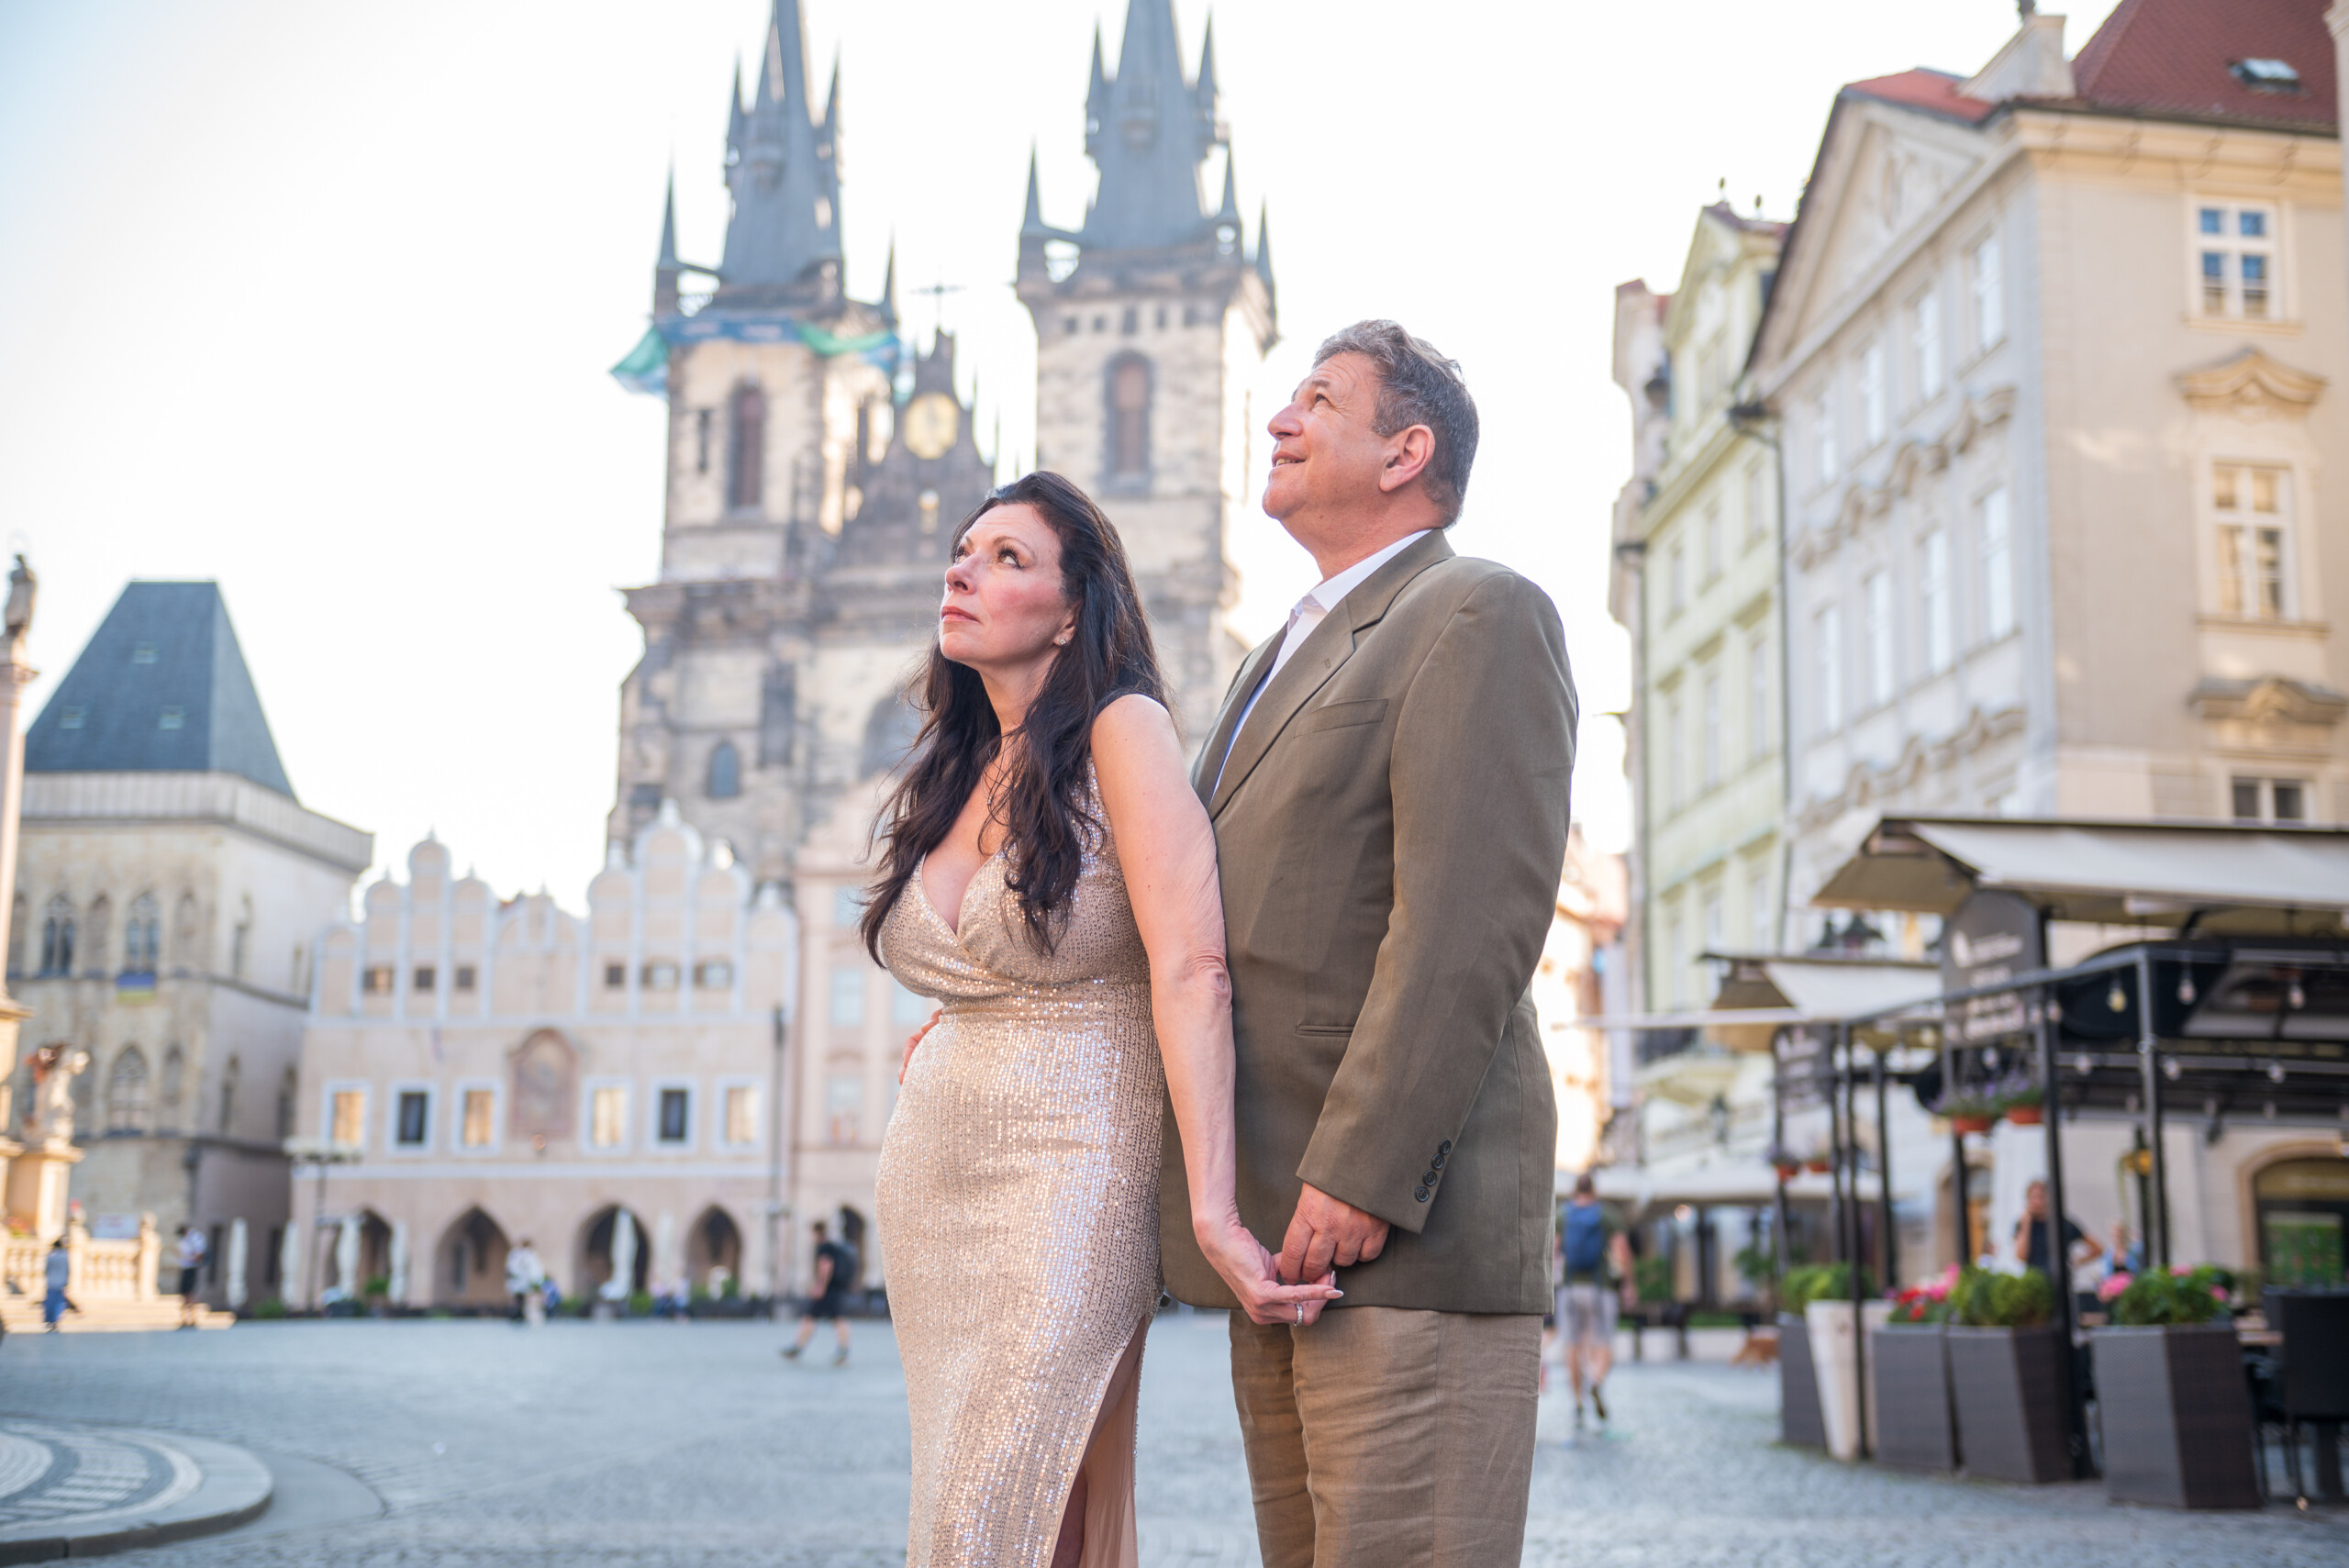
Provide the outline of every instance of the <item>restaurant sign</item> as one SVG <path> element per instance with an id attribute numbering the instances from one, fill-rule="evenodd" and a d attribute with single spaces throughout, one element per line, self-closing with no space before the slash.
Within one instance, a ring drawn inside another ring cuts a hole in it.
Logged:
<path id="1" fill-rule="evenodd" d="M 1998 984 L 2045 964 L 2040 910 L 2019 894 L 1976 889 L 1944 924 L 1942 945 L 1942 973 L 1944 995 Z M 2019 993 L 1971 999 L 1948 1008 L 1945 1027 L 1951 1044 L 1976 1044 L 2026 1029 L 2025 996 Z"/>

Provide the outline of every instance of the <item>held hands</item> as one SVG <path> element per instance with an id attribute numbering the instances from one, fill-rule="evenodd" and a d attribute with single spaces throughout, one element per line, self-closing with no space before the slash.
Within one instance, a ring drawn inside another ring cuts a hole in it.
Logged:
<path id="1" fill-rule="evenodd" d="M 1387 1222 L 1306 1184 L 1288 1228 L 1277 1263 L 1280 1279 L 1316 1280 L 1333 1276 L 1333 1267 L 1346 1267 L 1378 1257 L 1390 1232 Z"/>
<path id="2" fill-rule="evenodd" d="M 1221 1215 L 1195 1217 L 1193 1232 L 1207 1260 L 1233 1292 L 1252 1322 L 1264 1326 L 1311 1324 L 1316 1321 L 1326 1303 L 1343 1296 L 1335 1286 L 1333 1272 L 1308 1284 L 1284 1284 L 1276 1273 L 1275 1258 L 1242 1224 L 1235 1210 L 1227 1209 Z"/>
<path id="3" fill-rule="evenodd" d="M 909 1036 L 906 1043 L 897 1081 L 902 1085 L 916 1050 L 921 1040 L 939 1022 L 942 1016 L 942 1009 L 934 1010 L 930 1019 Z"/>

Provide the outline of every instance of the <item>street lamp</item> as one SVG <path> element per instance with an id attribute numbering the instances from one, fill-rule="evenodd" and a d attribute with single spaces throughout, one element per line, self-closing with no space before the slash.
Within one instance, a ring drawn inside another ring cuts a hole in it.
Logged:
<path id="1" fill-rule="evenodd" d="M 317 1295 L 317 1281 L 318 1247 L 315 1232 L 324 1217 L 328 1170 L 330 1165 L 359 1162 L 362 1151 L 361 1146 L 324 1139 L 287 1138 L 282 1147 L 293 1166 L 313 1165 L 317 1176 L 312 1241 L 306 1262 L 305 1302 L 315 1308 Z"/>

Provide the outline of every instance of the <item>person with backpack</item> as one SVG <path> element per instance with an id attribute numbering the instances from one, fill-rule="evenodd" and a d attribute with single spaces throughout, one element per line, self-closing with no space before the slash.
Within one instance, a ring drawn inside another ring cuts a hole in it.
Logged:
<path id="1" fill-rule="evenodd" d="M 1564 1339 L 1564 1359 L 1575 1396 L 1575 1422 L 1577 1429 L 1585 1425 L 1584 1399 L 1586 1387 L 1591 1407 L 1601 1422 L 1609 1419 L 1601 1387 L 1612 1363 L 1612 1344 L 1620 1282 L 1629 1273 L 1627 1239 L 1612 1224 L 1596 1196 L 1593 1178 L 1586 1173 L 1576 1177 L 1571 1200 L 1563 1213 L 1559 1235 L 1562 1282 L 1557 1303 L 1557 1318 Z"/>

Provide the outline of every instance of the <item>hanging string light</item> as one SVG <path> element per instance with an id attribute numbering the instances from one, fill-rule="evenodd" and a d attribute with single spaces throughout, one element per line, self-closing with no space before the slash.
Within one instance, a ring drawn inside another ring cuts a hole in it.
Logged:
<path id="1" fill-rule="evenodd" d="M 2117 1014 L 2124 1011 L 2127 1005 L 2127 998 L 2117 974 L 2112 981 L 2106 999 L 2109 1009 Z"/>
<path id="2" fill-rule="evenodd" d="M 2197 1001 L 2197 992 L 2190 969 L 2181 965 L 2180 977 L 2176 995 L 2180 1005 L 2190 1006 Z"/>

